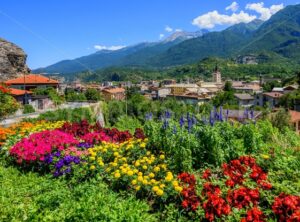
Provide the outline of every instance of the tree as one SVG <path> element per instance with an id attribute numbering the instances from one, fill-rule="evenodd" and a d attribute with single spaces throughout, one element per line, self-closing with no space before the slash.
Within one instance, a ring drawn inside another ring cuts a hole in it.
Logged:
<path id="1" fill-rule="evenodd" d="M 101 96 L 100 92 L 95 89 L 89 88 L 91 89 L 87 89 L 86 93 L 85 91 L 85 96 L 88 101 L 99 101 L 101 100 Z"/>
<path id="2" fill-rule="evenodd" d="M 2 85 L 0 85 L 0 119 L 2 119 L 14 113 L 18 110 L 20 106 L 18 102 L 11 96 L 8 94 L 9 90 L 6 86 Z"/>
<path id="3" fill-rule="evenodd" d="M 65 100 L 64 96 L 60 96 L 57 92 L 53 87 L 49 87 L 45 88 L 37 88 L 34 90 L 34 94 L 37 95 L 44 95 L 49 96 L 52 101 L 57 105 L 58 105 L 62 104 Z"/>
<path id="4" fill-rule="evenodd" d="M 233 90 L 232 86 L 232 82 L 228 81 L 225 82 L 224 91 L 227 92 L 232 92 Z"/>
<path id="5" fill-rule="evenodd" d="M 271 122 L 273 126 L 277 128 L 281 131 L 284 131 L 286 127 L 290 127 L 290 116 L 288 112 L 284 109 L 283 108 L 276 112 L 275 114 L 271 115 Z"/>

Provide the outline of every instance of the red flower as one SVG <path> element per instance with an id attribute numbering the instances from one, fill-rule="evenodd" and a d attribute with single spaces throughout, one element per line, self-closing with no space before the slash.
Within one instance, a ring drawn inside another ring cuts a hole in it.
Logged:
<path id="1" fill-rule="evenodd" d="M 229 191 L 228 194 L 227 199 L 228 201 L 231 205 L 240 209 L 249 206 L 251 202 L 254 206 L 255 205 L 258 203 L 259 199 L 259 190 L 257 189 L 251 189 L 244 187 L 242 187 L 233 191 Z"/>
<path id="2" fill-rule="evenodd" d="M 296 222 L 300 221 L 299 215 L 300 209 L 300 197 L 298 196 L 289 195 L 282 193 L 277 197 L 276 197 L 272 207 L 273 212 L 278 216 L 280 222 L 281 221 L 298 221 Z"/>
<path id="3" fill-rule="evenodd" d="M 202 178 L 206 180 L 210 178 L 211 174 L 211 170 L 210 169 L 206 169 L 203 173 Z"/>
<path id="4" fill-rule="evenodd" d="M 245 218 L 242 218 L 241 222 L 263 222 L 265 221 L 265 217 L 262 211 L 261 211 L 256 207 L 252 208 L 252 209 L 247 211 L 247 214 Z"/>

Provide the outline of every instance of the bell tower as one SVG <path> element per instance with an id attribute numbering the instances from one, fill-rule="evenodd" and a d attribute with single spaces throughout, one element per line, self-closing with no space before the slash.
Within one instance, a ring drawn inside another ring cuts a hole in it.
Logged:
<path id="1" fill-rule="evenodd" d="M 218 83 L 222 83 L 222 80 L 221 73 L 217 64 L 216 64 L 213 74 L 213 82 Z"/>

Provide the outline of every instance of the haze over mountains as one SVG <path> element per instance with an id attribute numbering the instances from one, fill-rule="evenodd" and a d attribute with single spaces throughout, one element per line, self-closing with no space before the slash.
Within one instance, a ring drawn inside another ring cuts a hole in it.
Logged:
<path id="1" fill-rule="evenodd" d="M 90 55 L 71 60 L 65 60 L 44 68 L 33 70 L 37 73 L 61 73 L 63 74 L 80 72 L 90 70 L 95 70 L 112 66 L 119 67 L 124 67 L 162 68 L 166 67 L 193 63 L 207 57 L 215 56 L 223 58 L 234 58 L 240 55 L 257 54 L 264 52 L 268 52 L 279 58 L 286 58 L 296 62 L 300 62 L 300 4 L 298 5 L 288 6 L 274 15 L 268 21 L 255 20 L 247 24 L 243 23 L 237 24 L 219 32 L 209 32 L 206 30 L 202 30 L 193 33 L 187 32 L 176 32 L 172 35 L 164 40 L 159 42 L 149 43 L 142 43 L 113 51 L 106 50 L 102 50 Z"/>

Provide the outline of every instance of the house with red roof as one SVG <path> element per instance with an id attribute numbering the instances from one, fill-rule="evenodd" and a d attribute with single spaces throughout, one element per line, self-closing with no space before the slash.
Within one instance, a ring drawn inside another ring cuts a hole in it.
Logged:
<path id="1" fill-rule="evenodd" d="M 115 100 L 124 100 L 125 98 L 125 90 L 124 88 L 120 88 L 116 87 L 118 88 L 107 88 L 102 90 L 102 92 L 103 96 L 106 101 Z"/>
<path id="2" fill-rule="evenodd" d="M 10 88 L 26 90 L 32 90 L 41 87 L 45 88 L 50 87 L 54 87 L 52 88 L 58 89 L 59 85 L 59 82 L 56 80 L 51 79 L 45 76 L 34 74 L 29 74 L 13 79 L 8 80 L 4 83 L 10 86 Z"/>

